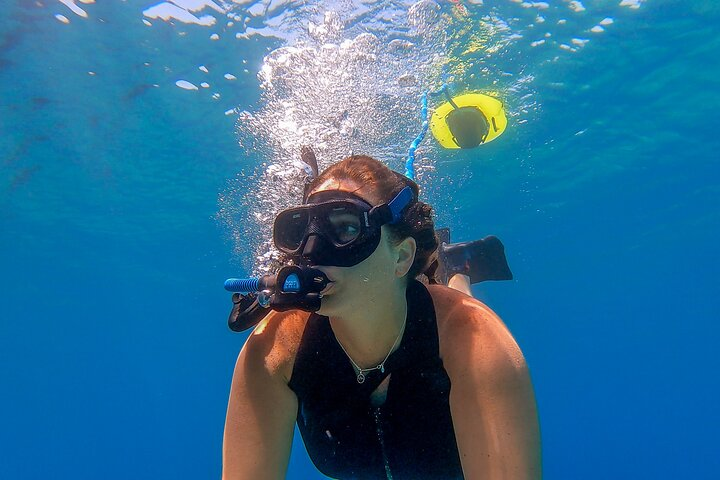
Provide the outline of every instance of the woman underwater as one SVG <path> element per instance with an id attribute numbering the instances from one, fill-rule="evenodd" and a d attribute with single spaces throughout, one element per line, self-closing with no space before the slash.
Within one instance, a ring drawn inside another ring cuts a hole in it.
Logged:
<path id="1" fill-rule="evenodd" d="M 223 479 L 266 479 L 285 478 L 296 420 L 311 459 L 322 474 L 338 479 L 537 479 L 541 477 L 540 438 L 534 394 L 524 356 L 505 325 L 489 307 L 460 291 L 470 292 L 470 277 L 455 274 L 449 285 L 424 285 L 415 279 L 430 264 L 438 248 L 430 206 L 418 200 L 418 186 L 368 156 L 351 156 L 325 170 L 308 186 L 303 205 L 280 213 L 274 223 L 275 246 L 295 260 L 322 270 L 331 282 L 323 291 L 320 309 L 312 314 L 297 310 L 269 313 L 249 336 L 238 358 L 233 377 L 224 435 Z"/>

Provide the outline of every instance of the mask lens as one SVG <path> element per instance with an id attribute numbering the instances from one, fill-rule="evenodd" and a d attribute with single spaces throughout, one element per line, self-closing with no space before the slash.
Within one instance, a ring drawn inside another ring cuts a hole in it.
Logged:
<path id="1" fill-rule="evenodd" d="M 274 233 L 276 246 L 282 250 L 294 251 L 301 245 L 308 225 L 308 220 L 309 216 L 307 210 L 298 210 L 282 211 L 275 220 Z"/>
<path id="2" fill-rule="evenodd" d="M 332 236 L 332 240 L 336 245 L 341 246 L 346 245 L 356 240 L 359 236 L 361 232 L 361 213 L 354 208 L 350 208 L 346 206 L 338 206 L 331 209 L 328 213 L 327 219 L 330 228 L 328 233 Z"/>

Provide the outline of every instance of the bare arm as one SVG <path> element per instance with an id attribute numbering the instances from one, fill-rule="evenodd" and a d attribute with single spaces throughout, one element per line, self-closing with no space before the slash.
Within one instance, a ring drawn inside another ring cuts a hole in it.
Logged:
<path id="1" fill-rule="evenodd" d="M 269 479 L 284 479 L 287 470 L 297 410 L 297 398 L 287 385 L 286 380 L 277 367 L 273 357 L 277 356 L 270 346 L 271 341 L 262 332 L 262 322 L 245 344 L 236 363 L 228 406 L 223 445 L 223 480 L 258 478 Z"/>
<path id="2" fill-rule="evenodd" d="M 469 297 L 452 294 L 454 306 L 441 332 L 441 348 L 445 344 L 444 363 L 451 380 L 450 406 L 464 473 L 467 479 L 520 480 L 536 480 L 542 477 L 540 434 L 535 399 L 526 362 L 517 344 L 501 320 L 485 305 Z"/>

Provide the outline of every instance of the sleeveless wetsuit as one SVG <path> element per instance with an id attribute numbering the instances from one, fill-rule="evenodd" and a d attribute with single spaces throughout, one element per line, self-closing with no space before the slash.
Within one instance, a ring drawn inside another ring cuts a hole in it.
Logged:
<path id="1" fill-rule="evenodd" d="M 449 406 L 450 381 L 439 357 L 438 333 L 434 306 L 428 290 L 418 281 L 410 281 L 407 290 L 408 313 L 405 331 L 399 347 L 386 361 L 384 374 L 377 370 L 367 374 L 364 384 L 357 383 L 355 370 L 335 338 L 327 317 L 314 314 L 308 319 L 298 350 L 289 386 L 298 397 L 297 423 L 310 457 L 317 468 L 327 476 L 341 479 L 446 480 L 463 478 Z M 374 406 L 369 398 L 385 377 L 391 374 L 386 399 L 382 405 Z"/>

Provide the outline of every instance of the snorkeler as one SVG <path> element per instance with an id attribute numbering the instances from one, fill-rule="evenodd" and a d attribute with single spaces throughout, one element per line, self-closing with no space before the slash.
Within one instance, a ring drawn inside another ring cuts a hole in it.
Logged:
<path id="1" fill-rule="evenodd" d="M 302 205 L 281 212 L 274 221 L 273 238 L 276 247 L 297 265 L 311 267 L 324 276 L 319 302 L 306 310 L 270 311 L 260 322 L 241 350 L 233 377 L 224 436 L 223 469 L 224 479 L 285 478 L 296 421 L 308 452 L 317 469 L 331 478 L 388 479 L 533 479 L 541 477 L 539 428 L 533 391 L 524 357 L 511 334 L 494 312 L 476 299 L 440 284 L 424 285 L 415 278 L 424 271 L 437 280 L 442 263 L 441 277 L 465 286 L 487 273 L 476 267 L 490 265 L 467 252 L 502 252 L 502 245 L 493 237 L 475 245 L 447 245 L 439 249 L 430 206 L 418 200 L 418 185 L 367 156 L 351 156 L 325 170 L 307 185 Z"/>
<path id="2" fill-rule="evenodd" d="M 505 256 L 503 245 L 497 237 L 489 236 L 479 240 L 456 244 L 450 243 L 450 229 L 442 228 L 435 231 L 438 241 L 438 247 L 431 262 L 420 273 L 427 283 L 447 285 L 468 295 L 472 295 L 470 285 L 488 280 L 509 280 L 513 278 Z M 257 325 L 268 312 L 262 307 L 283 311 L 293 307 L 312 312 L 316 311 L 319 304 L 319 293 L 325 286 L 328 279 L 321 279 L 314 288 L 297 290 L 301 285 L 295 285 L 295 293 L 284 293 L 276 285 L 281 285 L 290 277 L 311 276 L 319 272 L 311 270 L 283 269 L 277 276 L 265 275 L 265 287 L 275 291 L 271 296 L 252 291 L 242 294 L 243 288 L 234 288 L 243 280 L 229 279 L 226 283 L 226 289 L 234 292 L 232 299 L 234 305 L 228 318 L 228 325 L 231 330 L 241 332 Z M 454 142 L 465 145 L 471 145 L 466 132 L 481 132 L 479 138 L 485 141 L 489 134 L 489 124 L 485 119 L 488 115 L 495 125 L 497 117 L 502 129 L 493 138 L 502 133 L 506 124 L 502 104 L 494 98 L 479 94 L 467 94 L 453 99 L 447 94 L 448 101 L 433 116 L 433 133 L 438 139 L 440 135 L 450 135 Z M 302 145 L 300 155 L 306 174 L 303 201 L 307 199 L 309 189 L 318 174 L 318 164 L 313 148 Z M 441 125 L 462 109 L 473 109 L 479 114 L 464 114 L 465 122 L 453 121 L 454 129 Z M 286 250 L 275 241 L 282 253 L 295 253 Z M 491 110 L 489 115 L 473 102 Z M 411 153 L 422 138 L 423 133 L 414 143 Z M 463 106 L 459 108 L 454 99 Z M 478 119 L 478 115 L 483 118 L 482 123 Z M 441 91 L 448 94 L 444 87 Z"/>

